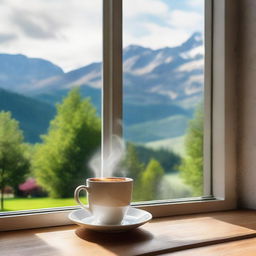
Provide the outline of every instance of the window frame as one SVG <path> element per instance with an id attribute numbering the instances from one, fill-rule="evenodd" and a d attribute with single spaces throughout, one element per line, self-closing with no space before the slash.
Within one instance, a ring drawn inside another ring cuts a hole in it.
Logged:
<path id="1" fill-rule="evenodd" d="M 228 41 L 235 39 L 235 4 L 230 0 L 205 0 L 205 38 L 206 42 L 205 75 L 205 110 L 206 117 L 205 132 L 206 136 L 204 142 L 207 145 L 203 154 L 207 155 L 204 167 L 213 172 L 206 172 L 204 192 L 210 197 L 179 200 L 140 203 L 136 203 L 132 206 L 151 212 L 154 217 L 166 216 L 236 209 L 236 203 L 236 150 L 235 139 L 236 135 L 235 122 L 236 118 L 234 109 L 235 103 L 234 91 L 235 57 L 235 44 L 231 45 Z M 103 0 L 103 36 L 104 40 L 103 49 L 103 75 L 104 79 L 103 88 L 103 121 L 102 142 L 109 142 L 112 134 L 122 135 L 122 128 L 120 122 L 122 118 L 122 0 Z M 69 207 L 0 213 L 0 231 L 64 225 L 72 224 L 67 216 L 72 210 L 80 208 L 76 207 Z M 111 147 L 104 150 L 106 152 L 110 152 L 112 143 L 106 143 Z"/>

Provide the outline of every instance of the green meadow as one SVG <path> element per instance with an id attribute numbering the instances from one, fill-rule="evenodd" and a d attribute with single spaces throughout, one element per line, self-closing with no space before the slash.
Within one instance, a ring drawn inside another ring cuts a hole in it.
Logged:
<path id="1" fill-rule="evenodd" d="M 10 211 L 29 210 L 47 208 L 62 207 L 69 206 L 73 206 L 77 205 L 77 204 L 73 198 L 50 198 L 44 197 L 46 198 L 5 198 L 4 203 L 4 211 Z"/>

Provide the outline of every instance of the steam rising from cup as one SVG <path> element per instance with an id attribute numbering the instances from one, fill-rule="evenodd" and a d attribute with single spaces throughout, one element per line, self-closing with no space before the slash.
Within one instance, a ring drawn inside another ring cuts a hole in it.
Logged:
<path id="1" fill-rule="evenodd" d="M 105 145 L 105 148 L 110 148 L 110 153 L 109 151 L 107 155 L 103 150 L 98 151 L 91 159 L 89 162 L 89 166 L 94 173 L 96 177 L 112 177 L 120 162 L 122 160 L 125 155 L 126 149 L 124 140 L 123 140 L 119 137 L 115 135 L 114 135 L 108 145 Z"/>

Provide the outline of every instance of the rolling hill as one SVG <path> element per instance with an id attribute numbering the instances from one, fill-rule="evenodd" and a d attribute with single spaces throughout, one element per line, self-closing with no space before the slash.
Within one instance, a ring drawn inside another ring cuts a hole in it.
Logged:
<path id="1" fill-rule="evenodd" d="M 34 143 L 40 141 L 40 135 L 46 133 L 47 131 L 50 120 L 52 120 L 55 115 L 55 108 L 52 106 L 43 102 L 15 93 L 9 92 L 3 89 L 0 89 L 0 111 L 9 111 L 12 113 L 12 117 L 19 121 L 21 130 L 23 130 L 25 139 L 27 142 Z"/>
<path id="2" fill-rule="evenodd" d="M 140 124 L 130 125 L 132 126 L 125 127 L 124 132 L 124 137 L 129 141 L 133 141 L 139 143 L 145 143 L 151 141 L 157 141 L 162 140 L 167 138 L 171 138 L 178 137 L 184 134 L 187 128 L 187 124 L 189 119 L 185 116 L 181 115 L 174 115 L 176 116 L 171 116 L 157 121 L 157 122 L 154 121 L 144 122 Z"/>

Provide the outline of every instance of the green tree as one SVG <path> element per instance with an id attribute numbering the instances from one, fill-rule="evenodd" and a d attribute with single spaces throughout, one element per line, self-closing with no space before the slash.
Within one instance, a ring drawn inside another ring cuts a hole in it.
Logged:
<path id="1" fill-rule="evenodd" d="M 123 163 L 123 165 L 131 178 L 132 178 L 135 180 L 137 180 L 140 176 L 144 168 L 144 167 L 143 163 L 140 162 L 138 157 L 136 148 L 132 143 L 128 143 L 127 146 L 126 158 L 125 159 Z"/>
<path id="2" fill-rule="evenodd" d="M 139 145 L 136 145 L 136 149 L 139 160 L 143 163 L 146 164 L 150 161 L 151 158 L 153 158 L 159 162 L 163 168 L 166 174 L 167 173 L 176 172 L 177 170 L 177 166 L 179 166 L 181 162 L 181 158 L 179 155 L 172 151 L 164 148 L 154 149 Z"/>
<path id="3" fill-rule="evenodd" d="M 159 190 L 164 173 L 164 170 L 158 161 L 154 159 L 151 159 L 142 175 L 141 182 L 141 197 L 140 199 L 145 201 L 150 200 L 157 199 L 159 196 Z"/>
<path id="4" fill-rule="evenodd" d="M 136 148 L 132 143 L 127 143 L 127 149 L 125 159 L 122 161 L 121 166 L 122 166 L 120 169 L 124 168 L 125 170 L 126 175 L 134 180 L 133 193 L 133 200 L 135 201 L 139 200 L 140 196 L 141 188 L 140 186 L 141 182 L 141 176 L 144 169 L 144 164 L 139 161 L 137 153 Z"/>
<path id="5" fill-rule="evenodd" d="M 203 191 L 203 109 L 201 103 L 196 110 L 194 119 L 190 121 L 188 130 L 185 139 L 185 145 L 186 155 L 182 161 L 180 168 L 181 174 L 185 182 L 193 188 L 193 195 L 196 196 L 202 195 Z"/>
<path id="6" fill-rule="evenodd" d="M 75 187 L 92 174 L 91 173 L 87 165 L 88 160 L 100 145 L 100 130 L 101 126 L 100 121 L 96 114 L 96 111 L 89 99 L 82 99 L 79 90 L 77 88 L 70 91 L 68 95 L 63 101 L 62 103 L 57 105 L 57 113 L 55 118 L 51 121 L 48 134 L 42 136 L 43 143 L 36 146 L 36 151 L 34 156 L 33 165 L 35 175 L 40 185 L 49 193 L 50 197 L 72 197 Z"/>
<path id="7" fill-rule="evenodd" d="M 24 139 L 22 131 L 19 128 L 19 122 L 12 118 L 10 112 L 1 111 L 0 114 L 0 178 L 1 200 L 1 210 L 5 209 L 4 208 L 4 188 L 8 185 L 13 188 L 15 193 L 17 193 L 18 185 L 24 181 L 25 175 L 29 170 L 30 165 L 29 161 L 25 155 L 26 150 L 26 146 L 23 142 Z"/>

